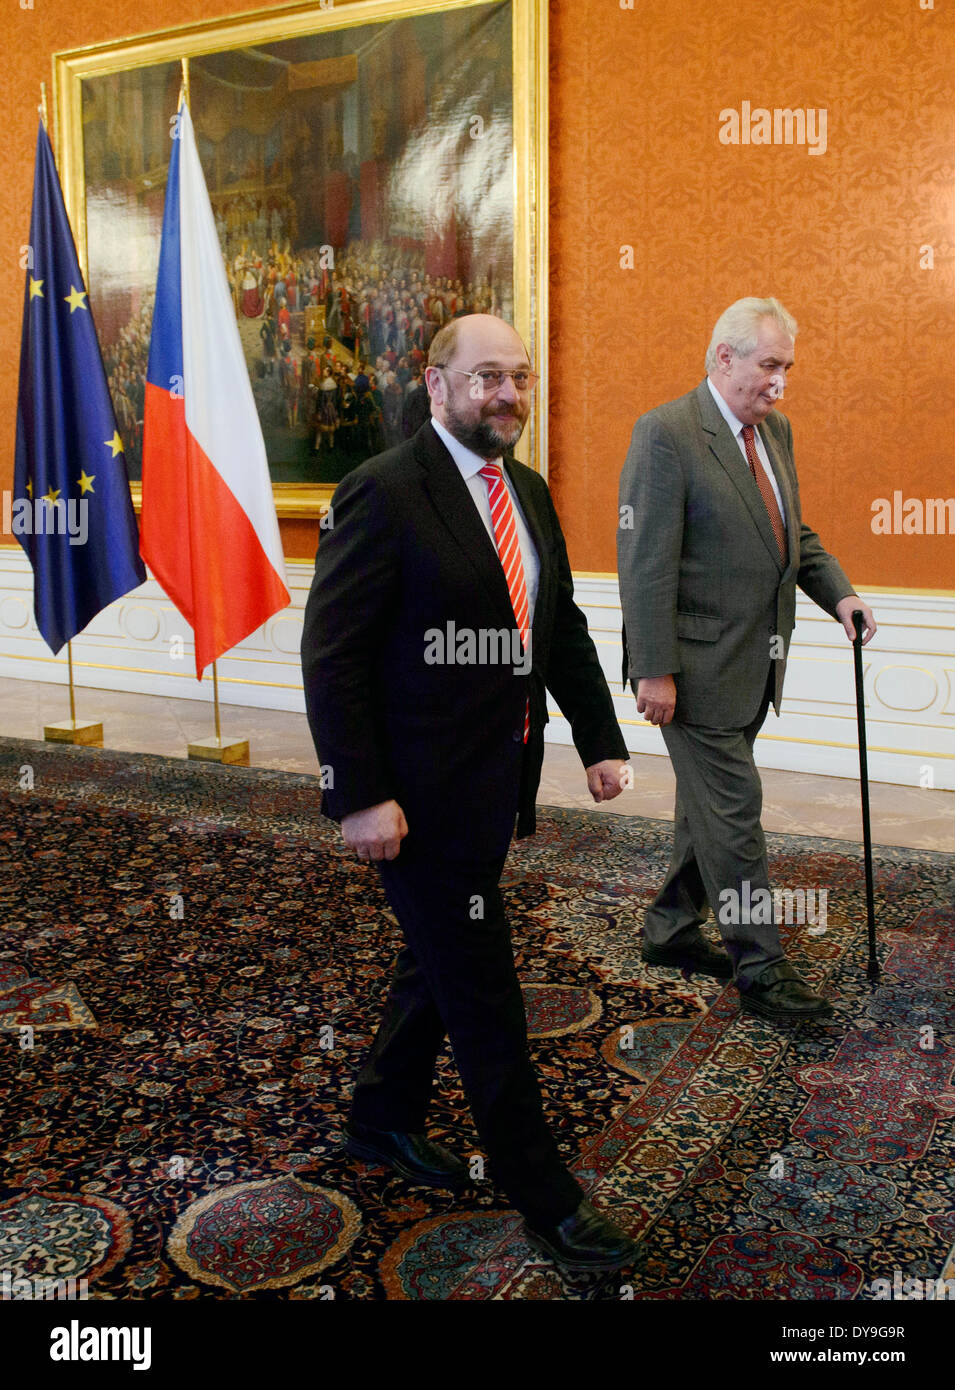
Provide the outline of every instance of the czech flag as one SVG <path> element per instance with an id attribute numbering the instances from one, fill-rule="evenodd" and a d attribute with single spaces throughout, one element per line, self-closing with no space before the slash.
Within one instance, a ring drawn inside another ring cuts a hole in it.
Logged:
<path id="1" fill-rule="evenodd" d="M 188 106 L 182 101 L 174 123 L 145 396 L 140 554 L 195 633 L 196 675 L 290 602 L 265 448 Z"/>

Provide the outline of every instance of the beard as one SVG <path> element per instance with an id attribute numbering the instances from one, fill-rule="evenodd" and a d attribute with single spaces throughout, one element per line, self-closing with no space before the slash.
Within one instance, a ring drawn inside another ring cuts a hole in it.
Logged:
<path id="1" fill-rule="evenodd" d="M 512 407 L 511 419 L 501 428 L 482 416 L 477 422 L 464 420 L 450 400 L 445 405 L 446 427 L 464 447 L 483 458 L 493 458 L 510 451 L 518 441 L 523 431 L 527 416 L 519 413 L 522 408 L 519 403 Z"/>

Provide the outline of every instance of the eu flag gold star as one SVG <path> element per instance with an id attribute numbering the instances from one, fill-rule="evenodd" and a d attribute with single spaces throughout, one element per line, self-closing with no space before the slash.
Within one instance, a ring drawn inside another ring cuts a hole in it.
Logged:
<path id="1" fill-rule="evenodd" d="M 31 499 L 33 495 L 33 483 L 32 479 L 28 479 L 26 483 L 26 490 Z"/>
<path id="2" fill-rule="evenodd" d="M 77 480 L 81 490 L 81 495 L 94 491 L 92 486 L 96 475 L 86 475 L 85 470 L 81 470 L 81 477 Z"/>
<path id="3" fill-rule="evenodd" d="M 79 290 L 71 284 L 71 291 L 69 295 L 64 297 L 64 301 L 70 304 L 71 314 L 78 308 L 82 308 L 87 309 L 88 306 L 83 302 L 86 297 L 87 292 Z"/>
<path id="4" fill-rule="evenodd" d="M 37 280 L 30 276 L 29 283 L 29 297 L 31 301 L 36 297 L 44 297 L 42 286 L 45 282 L 42 280 Z"/>
<path id="5" fill-rule="evenodd" d="M 40 499 L 46 501 L 52 504 L 56 501 L 60 494 L 60 489 L 53 490 L 52 486 L 46 494 Z"/>
<path id="6" fill-rule="evenodd" d="M 122 441 L 120 436 L 118 430 L 114 430 L 114 434 L 111 440 L 103 441 L 106 446 L 111 448 L 112 452 L 111 457 L 115 458 L 117 454 L 124 452 Z"/>

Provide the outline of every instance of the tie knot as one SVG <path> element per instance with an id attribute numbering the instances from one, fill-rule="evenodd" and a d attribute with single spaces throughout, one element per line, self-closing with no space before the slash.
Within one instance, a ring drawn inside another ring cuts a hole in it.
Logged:
<path id="1" fill-rule="evenodd" d="M 745 442 L 751 442 L 754 437 L 754 428 L 750 425 L 743 425 L 742 434 Z"/>
<path id="2" fill-rule="evenodd" d="M 502 481 L 502 468 L 500 464 L 496 463 L 487 463 L 479 471 L 479 475 L 489 483 Z"/>

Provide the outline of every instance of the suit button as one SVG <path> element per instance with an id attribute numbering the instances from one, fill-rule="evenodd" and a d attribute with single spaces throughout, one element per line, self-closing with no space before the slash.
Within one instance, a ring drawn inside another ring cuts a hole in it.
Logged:
<path id="1" fill-rule="evenodd" d="M 512 733 L 512 740 L 516 742 L 523 742 L 523 729 L 517 730 Z"/>

